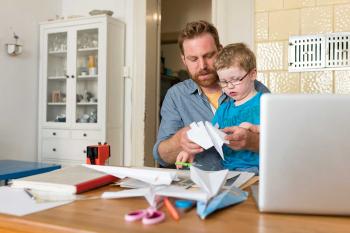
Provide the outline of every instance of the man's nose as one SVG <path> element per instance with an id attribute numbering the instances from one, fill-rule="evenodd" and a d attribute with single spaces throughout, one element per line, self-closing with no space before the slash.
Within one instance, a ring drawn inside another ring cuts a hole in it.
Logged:
<path id="1" fill-rule="evenodd" d="M 200 69 L 204 69 L 207 68 L 208 64 L 205 58 L 201 58 L 199 61 Z"/>

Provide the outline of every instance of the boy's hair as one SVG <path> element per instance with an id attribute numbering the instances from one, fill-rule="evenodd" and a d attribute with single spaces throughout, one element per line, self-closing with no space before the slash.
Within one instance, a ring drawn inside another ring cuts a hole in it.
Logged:
<path id="1" fill-rule="evenodd" d="M 237 65 L 244 69 L 244 70 L 248 72 L 256 68 L 256 58 L 253 52 L 243 43 L 234 43 L 226 46 L 220 51 L 215 61 L 214 67 L 217 70 L 229 68 L 233 66 Z"/>
<path id="2" fill-rule="evenodd" d="M 183 44 L 183 42 L 187 39 L 192 39 L 196 37 L 200 36 L 206 33 L 210 34 L 213 38 L 215 42 L 217 49 L 221 47 L 217 30 L 212 24 L 206 21 L 202 20 L 198 21 L 196 21 L 188 23 L 186 25 L 179 35 L 178 40 L 178 44 L 180 48 L 182 55 L 184 55 Z"/>

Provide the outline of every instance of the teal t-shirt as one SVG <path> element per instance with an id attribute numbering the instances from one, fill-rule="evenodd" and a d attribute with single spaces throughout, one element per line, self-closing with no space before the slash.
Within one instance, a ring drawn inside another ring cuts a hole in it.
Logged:
<path id="1" fill-rule="evenodd" d="M 260 125 L 260 100 L 262 93 L 258 92 L 255 96 L 243 104 L 235 107 L 235 101 L 232 99 L 220 105 L 220 106 L 217 110 L 212 122 L 213 125 L 218 124 L 220 129 L 227 127 L 233 126 L 237 126 L 244 122 L 248 122 L 256 125 Z M 259 154 L 251 151 L 245 150 L 235 151 L 225 145 L 223 147 L 224 156 L 225 160 L 222 161 L 224 167 L 230 170 L 234 170 L 242 168 L 259 167 Z"/>

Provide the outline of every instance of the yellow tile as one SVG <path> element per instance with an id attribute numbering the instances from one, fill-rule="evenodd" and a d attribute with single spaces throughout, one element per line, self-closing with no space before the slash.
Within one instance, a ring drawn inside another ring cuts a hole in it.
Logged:
<path id="1" fill-rule="evenodd" d="M 283 55 L 284 47 L 282 42 L 272 42 L 270 43 L 257 43 L 257 53 L 256 51 L 257 59 L 257 67 L 259 71 L 270 70 L 282 70 L 283 68 Z"/>
<path id="2" fill-rule="evenodd" d="M 304 72 L 300 74 L 301 89 L 301 93 L 331 93 L 333 92 L 333 88 L 332 71 L 322 71 L 320 72 Z"/>
<path id="3" fill-rule="evenodd" d="M 350 2 L 349 0 L 316 0 L 316 4 L 319 5 L 331 5 L 335 4 L 344 3 Z"/>
<path id="4" fill-rule="evenodd" d="M 334 7 L 334 28 L 335 26 L 334 31 L 339 32 L 341 32 L 350 31 L 350 4 L 346 4 L 348 5 L 338 5 Z"/>
<path id="5" fill-rule="evenodd" d="M 288 70 L 288 49 L 289 43 L 290 42 L 286 41 L 284 42 L 283 43 L 284 48 L 283 55 L 283 70 Z"/>
<path id="6" fill-rule="evenodd" d="M 334 75 L 335 79 L 335 93 L 338 94 L 350 94 L 350 71 L 335 71 Z"/>
<path id="7" fill-rule="evenodd" d="M 300 33 L 299 24 L 300 26 L 299 17 L 299 10 L 286 10 L 282 11 L 278 11 L 270 12 L 269 17 L 269 39 L 272 40 L 288 40 L 289 35 L 299 35 Z"/>
<path id="8" fill-rule="evenodd" d="M 300 91 L 300 84 L 299 73 L 290 73 L 286 71 L 281 71 L 283 72 L 272 72 L 270 73 L 269 82 L 269 87 L 271 92 L 274 93 L 299 93 Z"/>
<path id="9" fill-rule="evenodd" d="M 323 33 L 332 32 L 333 30 L 333 20 L 332 16 L 333 10 L 331 6 L 326 6 L 328 7 L 305 8 L 301 10 L 301 32 L 303 35 L 312 34 Z"/>
<path id="10" fill-rule="evenodd" d="M 256 37 L 256 41 L 259 41 L 268 40 L 268 13 L 256 13 L 255 16 L 256 27 L 255 28 Z"/>
<path id="11" fill-rule="evenodd" d="M 316 2 L 316 0 L 284 0 L 284 7 L 285 9 L 296 8 L 301 8 L 306 7 L 315 6 Z"/>
<path id="12" fill-rule="evenodd" d="M 283 0 L 255 0 L 255 7 L 256 11 L 268 11 L 272 10 L 283 9 Z"/>
<path id="13" fill-rule="evenodd" d="M 264 84 L 265 86 L 269 87 L 268 78 L 269 80 L 268 76 L 269 78 L 269 73 L 267 72 L 257 72 L 257 80 Z"/>

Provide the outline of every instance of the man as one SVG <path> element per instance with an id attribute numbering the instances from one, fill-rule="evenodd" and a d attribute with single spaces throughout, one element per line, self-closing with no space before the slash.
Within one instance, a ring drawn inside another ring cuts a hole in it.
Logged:
<path id="1" fill-rule="evenodd" d="M 216 28 L 210 23 L 203 21 L 188 23 L 179 36 L 178 42 L 181 52 L 181 58 L 191 77 L 192 78 L 177 84 L 168 90 L 161 109 L 162 118 L 158 134 L 157 142 L 154 146 L 153 151 L 154 158 L 163 166 L 173 165 L 179 152 L 183 150 L 191 154 L 197 154 L 195 161 L 203 165 L 205 170 L 217 170 L 221 168 L 220 157 L 213 150 L 205 151 L 198 145 L 189 140 L 186 133 L 189 129 L 188 125 L 193 122 L 204 121 L 211 121 L 218 106 L 229 98 L 222 91 L 218 83 L 218 77 L 214 68 L 214 62 L 219 50 L 222 48 Z M 251 125 L 246 127 L 232 127 L 224 129 L 228 133 L 233 133 L 226 138 L 230 141 L 230 147 L 237 150 L 244 149 L 255 151 L 259 151 L 259 135 L 256 130 L 256 127 Z M 265 86 L 256 81 L 255 88 L 261 92 L 269 92 Z"/>

